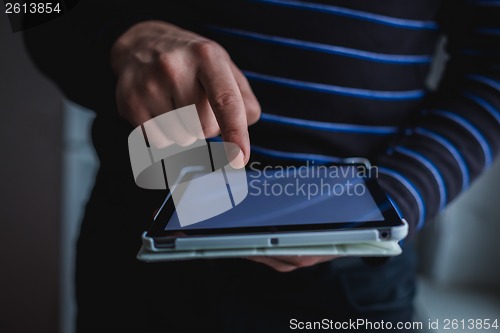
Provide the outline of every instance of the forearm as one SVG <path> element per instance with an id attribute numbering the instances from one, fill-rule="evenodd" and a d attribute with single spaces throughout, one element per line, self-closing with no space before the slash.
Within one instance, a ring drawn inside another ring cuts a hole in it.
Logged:
<path id="1" fill-rule="evenodd" d="M 448 35 L 448 52 L 450 56 L 443 79 L 438 90 L 401 136 L 377 160 L 380 167 L 380 181 L 410 223 L 412 230 L 418 229 L 431 219 L 460 193 L 468 188 L 473 181 L 492 164 L 500 148 L 500 35 L 487 32 L 484 28 L 498 26 L 498 8 L 483 7 L 469 3 L 461 6 L 449 2 L 443 23 Z"/>
<path id="2" fill-rule="evenodd" d="M 130 13 L 108 5 L 106 1 L 87 0 L 81 2 L 73 9 L 58 19 L 25 31 L 24 36 L 26 48 L 34 63 L 42 73 L 55 82 L 66 96 L 72 101 L 98 112 L 111 112 L 114 108 L 114 94 L 115 78 L 111 70 L 109 61 L 111 46 L 118 37 L 132 25 L 142 20 L 146 19 L 146 15 Z"/>

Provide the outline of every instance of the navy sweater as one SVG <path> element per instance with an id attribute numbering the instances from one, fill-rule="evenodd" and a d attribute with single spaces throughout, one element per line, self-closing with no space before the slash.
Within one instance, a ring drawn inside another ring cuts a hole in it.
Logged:
<path id="1" fill-rule="evenodd" d="M 120 1 L 120 7 L 107 5 L 102 1 L 83 1 L 71 12 L 54 22 L 29 30 L 26 34 L 27 47 L 39 68 L 56 82 L 69 98 L 96 111 L 98 115 L 94 125 L 93 139 L 103 167 L 130 176 L 126 138 L 131 128 L 117 115 L 114 99 L 114 78 L 109 67 L 109 49 L 118 36 L 134 23 L 148 19 L 162 19 L 214 39 L 227 49 L 236 65 L 244 72 L 261 104 L 263 113 L 259 122 L 250 128 L 253 159 L 266 158 L 292 163 L 308 160 L 319 163 L 332 162 L 347 156 L 365 156 L 379 168 L 379 181 L 414 231 L 422 227 L 460 193 L 468 188 L 474 179 L 492 164 L 500 146 L 500 0 L 450 1 L 420 0 L 325 0 L 305 1 L 293 0 L 205 1 L 183 0 L 179 1 Z M 449 59 L 437 89 L 431 91 L 426 84 L 438 39 L 444 35 Z"/>

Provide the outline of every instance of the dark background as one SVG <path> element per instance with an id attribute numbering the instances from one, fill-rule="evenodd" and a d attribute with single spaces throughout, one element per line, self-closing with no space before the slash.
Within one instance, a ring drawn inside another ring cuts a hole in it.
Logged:
<path id="1" fill-rule="evenodd" d="M 65 101 L 56 87 L 38 73 L 25 53 L 20 33 L 13 33 L 3 10 L 0 14 L 0 199 L 0 333 L 58 332 L 71 333 L 74 310 L 72 294 L 74 244 L 82 211 L 96 166 L 95 157 L 88 141 L 89 125 L 92 115 Z M 500 265 L 498 260 L 500 227 L 500 164 L 498 160 L 493 169 L 439 217 L 436 226 L 420 235 L 421 268 L 419 293 L 417 299 L 417 319 L 426 322 L 430 319 L 500 318 Z"/>

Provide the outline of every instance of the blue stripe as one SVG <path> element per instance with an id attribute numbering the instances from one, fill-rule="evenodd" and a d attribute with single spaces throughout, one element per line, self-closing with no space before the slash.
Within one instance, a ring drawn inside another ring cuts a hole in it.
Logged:
<path id="1" fill-rule="evenodd" d="M 462 192 L 468 188 L 470 181 L 469 175 L 469 171 L 467 166 L 465 160 L 461 154 L 450 141 L 436 133 L 426 129 L 422 128 L 416 128 L 415 132 L 419 134 L 430 138 L 439 143 L 443 146 L 449 151 L 456 161 L 461 171 L 462 177 Z"/>
<path id="2" fill-rule="evenodd" d="M 321 163 L 340 163 L 344 161 L 344 158 L 337 157 L 325 155 L 304 153 L 290 152 L 281 151 L 269 149 L 254 145 L 251 145 L 251 150 L 256 153 L 277 158 L 290 160 L 303 161 L 307 161 Z"/>
<path id="3" fill-rule="evenodd" d="M 421 229 L 425 222 L 425 217 L 426 211 L 422 195 L 420 193 L 413 183 L 408 180 L 402 175 L 394 170 L 383 167 L 379 167 L 379 171 L 397 180 L 407 188 L 414 198 L 417 204 L 419 212 L 419 217 L 417 225 L 417 230 Z"/>
<path id="4" fill-rule="evenodd" d="M 340 132 L 364 134 L 387 135 L 397 133 L 399 128 L 394 126 L 376 126 L 360 125 L 336 123 L 315 121 L 293 118 L 282 116 L 265 113 L 261 113 L 260 121 L 275 123 L 317 130 L 322 130 L 332 132 Z"/>
<path id="5" fill-rule="evenodd" d="M 211 142 L 222 142 L 222 139 L 220 135 L 217 135 L 217 136 L 205 139 L 208 141 Z"/>
<path id="6" fill-rule="evenodd" d="M 325 93 L 342 95 L 362 98 L 382 100 L 408 100 L 421 99 L 425 94 L 424 90 L 391 91 L 383 91 L 344 87 L 325 84 L 301 81 L 285 78 L 267 75 L 248 71 L 244 71 L 244 73 L 249 80 L 271 83 L 287 87 Z"/>
<path id="7" fill-rule="evenodd" d="M 493 156 L 489 145 L 483 135 L 478 131 L 476 127 L 471 124 L 468 120 L 454 113 L 444 110 L 431 110 L 430 113 L 452 120 L 457 123 L 469 132 L 475 138 L 482 148 L 485 162 L 485 169 L 490 167 L 492 163 L 492 158 Z"/>
<path id="8" fill-rule="evenodd" d="M 209 28 L 215 31 L 231 35 L 273 44 L 299 48 L 302 49 L 339 55 L 366 60 L 386 63 L 399 64 L 423 64 L 430 63 L 432 59 L 430 55 L 408 55 L 388 54 L 378 53 L 344 47 L 299 40 L 288 38 L 268 35 L 252 32 L 221 27 L 211 26 Z"/>
<path id="9" fill-rule="evenodd" d="M 497 81 L 487 77 L 479 75 L 468 75 L 467 78 L 477 81 L 489 86 L 494 89 L 498 91 L 500 91 L 500 82 Z"/>
<path id="10" fill-rule="evenodd" d="M 437 168 L 428 158 L 417 152 L 400 146 L 395 148 L 396 151 L 407 156 L 409 156 L 424 165 L 433 175 L 435 179 L 438 186 L 440 198 L 439 210 L 444 210 L 447 200 L 447 193 L 445 183 L 443 177 Z"/>
<path id="11" fill-rule="evenodd" d="M 434 21 L 429 21 L 406 19 L 392 17 L 358 10 L 323 4 L 289 0 L 249 0 L 252 2 L 262 3 L 292 8 L 303 9 L 330 14 L 352 18 L 400 28 L 430 30 L 434 30 L 438 29 L 438 25 Z"/>
<path id="12" fill-rule="evenodd" d="M 470 0 L 466 2 L 470 5 L 485 6 L 500 6 L 500 1 L 496 0 Z"/>
<path id="13" fill-rule="evenodd" d="M 485 28 L 477 28 L 476 31 L 480 33 L 492 35 L 500 35 L 500 28 L 489 28 L 483 27 Z"/>
<path id="14" fill-rule="evenodd" d="M 472 93 L 466 92 L 465 91 L 464 96 L 472 100 L 479 105 L 489 113 L 495 118 L 498 124 L 500 124 L 500 116 L 499 111 L 495 109 L 492 105 L 482 98 Z"/>

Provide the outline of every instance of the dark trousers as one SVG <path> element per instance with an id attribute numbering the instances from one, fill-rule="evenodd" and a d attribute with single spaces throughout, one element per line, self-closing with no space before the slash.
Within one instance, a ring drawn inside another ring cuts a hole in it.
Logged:
<path id="1" fill-rule="evenodd" d="M 162 193 L 141 190 L 104 176 L 100 173 L 86 211 L 78 242 L 76 276 L 78 313 L 77 320 L 78 333 L 117 332 L 288 332 L 295 328 L 319 322 L 325 326 L 316 326 L 317 331 L 361 319 L 374 324 L 381 322 L 409 322 L 412 318 L 412 302 L 415 291 L 415 257 L 411 246 L 406 246 L 404 254 L 379 265 L 371 265 L 359 258 L 342 258 L 308 268 L 304 268 L 288 273 L 279 273 L 266 266 L 243 259 L 219 260 L 203 260 L 149 264 L 139 262 L 135 257 L 140 245 L 140 235 L 147 227 L 153 212 L 160 205 Z M 359 332 L 368 332 L 371 326 L 361 326 Z"/>

